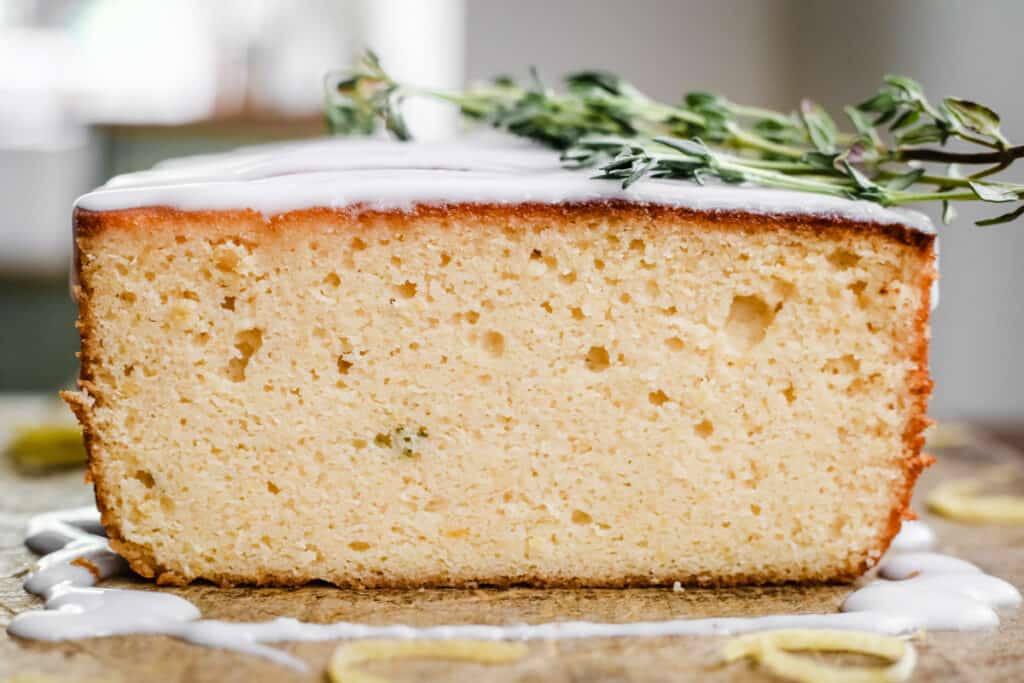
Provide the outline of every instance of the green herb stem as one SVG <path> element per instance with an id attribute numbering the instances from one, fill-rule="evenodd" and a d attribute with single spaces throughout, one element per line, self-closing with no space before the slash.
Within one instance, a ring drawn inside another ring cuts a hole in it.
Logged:
<path id="1" fill-rule="evenodd" d="M 626 187 L 647 177 L 704 182 L 711 177 L 726 183 L 745 183 L 873 201 L 885 206 L 941 201 L 944 221 L 953 215 L 951 201 L 972 201 L 1016 204 L 1009 212 L 977 222 L 984 226 L 1012 221 L 1024 214 L 1024 185 L 990 179 L 1024 156 L 1024 145 L 1012 146 L 1000 130 L 1000 117 L 986 105 L 950 96 L 935 104 L 927 99 L 921 86 L 905 76 L 887 76 L 878 92 L 864 102 L 843 109 L 854 131 L 842 131 L 824 109 L 806 100 L 791 113 L 735 103 L 713 92 L 687 92 L 678 105 L 654 100 L 614 74 L 594 70 L 569 75 L 561 92 L 546 87 L 535 71 L 526 87 L 508 78 L 458 91 L 422 88 L 393 80 L 370 52 L 350 71 L 328 79 L 325 114 L 332 133 L 370 134 L 381 125 L 402 141 L 411 137 L 402 114 L 402 103 L 411 96 L 444 101 L 458 107 L 464 116 L 560 150 L 566 166 L 596 168 L 598 178 L 618 180 Z M 951 139 L 982 149 L 956 152 L 945 148 Z M 963 178 L 956 169 L 959 165 L 984 167 Z M 925 164 L 945 164 L 944 173 Z"/>

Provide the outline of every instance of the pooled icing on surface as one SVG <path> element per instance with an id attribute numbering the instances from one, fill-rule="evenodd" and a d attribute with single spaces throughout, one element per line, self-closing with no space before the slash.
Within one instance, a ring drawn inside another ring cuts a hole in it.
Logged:
<path id="1" fill-rule="evenodd" d="M 624 191 L 619 181 L 593 178 L 594 169 L 568 170 L 560 165 L 558 152 L 523 140 L 501 136 L 484 136 L 444 143 L 399 142 L 379 139 L 331 138 L 245 147 L 226 153 L 187 157 L 160 162 L 151 170 L 118 176 L 77 201 L 78 208 L 100 211 L 163 205 L 183 210 L 253 209 L 269 215 L 311 207 L 341 208 L 358 204 L 373 209 L 408 209 L 418 204 L 491 203 L 502 204 L 529 203 L 554 204 L 618 199 L 708 211 L 738 211 L 768 215 L 805 215 L 891 225 L 899 224 L 930 234 L 935 230 L 927 216 L 914 211 L 884 208 L 874 203 L 793 191 L 715 184 L 703 185 L 675 180 L 644 179 Z"/>
<path id="2" fill-rule="evenodd" d="M 420 627 L 342 622 L 321 625 L 283 617 L 264 622 L 228 622 L 202 618 L 199 609 L 186 599 L 156 590 L 128 590 L 97 587 L 98 581 L 128 571 L 124 561 L 110 550 L 105 538 L 95 534 L 99 514 L 89 508 L 39 516 L 29 524 L 28 547 L 49 550 L 23 584 L 27 591 L 45 598 L 45 610 L 20 613 L 9 622 L 8 633 L 18 637 L 51 641 L 130 634 L 162 634 L 200 645 L 247 653 L 299 670 L 307 670 L 304 661 L 267 643 L 353 639 L 414 639 L 540 640 L 600 637 L 647 637 L 677 635 L 732 635 L 780 628 L 811 628 L 864 630 L 895 635 L 921 630 L 973 630 L 994 628 L 1000 621 L 994 608 L 1020 605 L 1022 595 L 1009 583 L 989 575 L 964 560 L 927 551 L 935 541 L 923 525 L 906 526 L 894 540 L 890 553 L 879 566 L 880 579 L 869 581 L 846 597 L 838 613 L 690 619 L 625 623 L 561 622 L 499 626 L 466 624 Z"/>

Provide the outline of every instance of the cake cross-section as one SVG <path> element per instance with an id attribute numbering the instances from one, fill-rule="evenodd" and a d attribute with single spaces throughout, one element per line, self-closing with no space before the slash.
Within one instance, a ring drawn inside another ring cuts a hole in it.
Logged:
<path id="1" fill-rule="evenodd" d="M 356 586 L 508 585 L 612 586 L 684 583 L 718 585 L 852 579 L 879 560 L 905 516 L 914 481 L 928 459 L 920 452 L 930 385 L 927 358 L 935 234 L 922 215 L 841 199 L 783 191 L 644 180 L 629 188 L 561 168 L 550 151 L 502 141 L 435 144 L 333 140 L 254 148 L 160 164 L 151 171 L 119 177 L 79 201 L 75 212 L 76 268 L 82 342 L 80 389 L 65 395 L 83 424 L 98 504 L 113 547 L 142 575 L 175 585 L 202 578 L 221 584 L 299 584 L 314 580 Z"/>

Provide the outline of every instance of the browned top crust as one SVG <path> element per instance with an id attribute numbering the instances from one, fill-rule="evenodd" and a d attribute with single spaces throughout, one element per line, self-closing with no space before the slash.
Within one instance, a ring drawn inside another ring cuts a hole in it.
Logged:
<path id="1" fill-rule="evenodd" d="M 237 230 L 237 220 L 253 226 L 261 225 L 268 229 L 284 229 L 292 222 L 332 216 L 373 221 L 384 219 L 425 218 L 440 222 L 470 219 L 486 220 L 505 219 L 556 219 L 570 215 L 591 219 L 630 217 L 649 220 L 673 218 L 682 222 L 720 226 L 741 226 L 748 229 L 831 230 L 868 231 L 917 248 L 930 248 L 937 236 L 906 225 L 854 221 L 843 217 L 822 215 L 766 214 L 743 211 L 709 211 L 647 203 L 639 203 L 622 200 L 604 200 L 556 204 L 534 203 L 504 204 L 470 203 L 442 205 L 418 204 L 410 210 L 380 210 L 357 204 L 342 208 L 314 207 L 268 216 L 251 209 L 190 211 L 164 206 L 98 211 L 76 208 L 74 214 L 75 235 L 86 235 L 101 228 L 161 229 L 166 224 L 186 217 L 197 223 L 233 222 L 232 230 Z"/>

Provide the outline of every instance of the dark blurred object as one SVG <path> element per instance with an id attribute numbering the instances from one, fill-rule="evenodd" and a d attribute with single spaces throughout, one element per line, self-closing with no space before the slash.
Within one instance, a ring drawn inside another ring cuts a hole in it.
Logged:
<path id="1" fill-rule="evenodd" d="M 0 278 L 0 310 L 2 317 L 0 324 L 0 391 L 54 390 L 67 382 L 77 370 L 77 361 L 74 354 L 78 349 L 78 338 L 74 325 L 78 310 L 69 295 L 66 275 L 48 278 L 30 279 Z"/>

